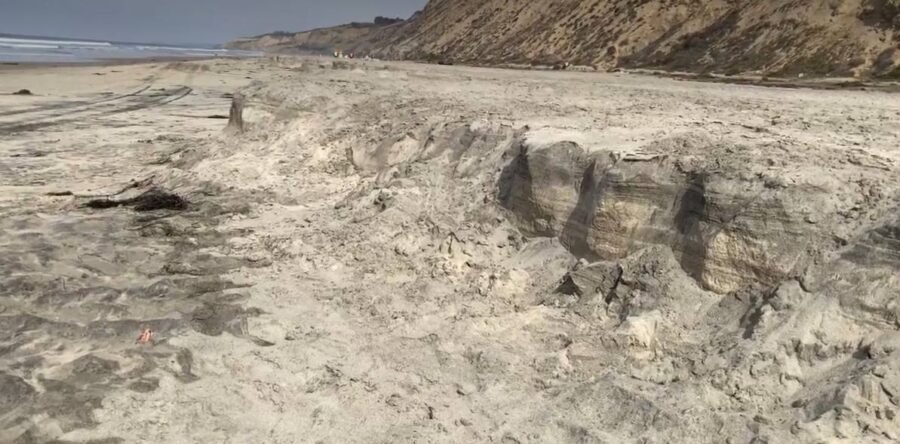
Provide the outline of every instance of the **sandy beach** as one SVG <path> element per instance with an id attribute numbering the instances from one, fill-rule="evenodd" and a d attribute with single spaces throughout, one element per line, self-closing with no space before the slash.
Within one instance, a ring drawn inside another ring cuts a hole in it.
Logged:
<path id="1" fill-rule="evenodd" d="M 884 91 L 790 89 L 686 81 L 633 74 L 527 71 L 282 56 L 247 60 L 211 60 L 120 65 L 0 67 L 0 442 L 184 443 L 563 442 L 895 442 L 900 439 L 899 275 L 900 254 L 900 96 Z M 225 131 L 232 95 L 246 96 L 245 131 Z M 154 333 L 146 344 L 135 341 L 148 328 Z"/>

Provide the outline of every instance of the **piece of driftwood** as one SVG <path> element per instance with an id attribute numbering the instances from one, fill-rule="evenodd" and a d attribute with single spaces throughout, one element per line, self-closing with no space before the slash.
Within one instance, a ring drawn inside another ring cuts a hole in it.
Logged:
<path id="1" fill-rule="evenodd" d="M 188 201 L 177 195 L 157 188 L 153 188 L 135 197 L 127 199 L 117 200 L 106 198 L 89 200 L 84 206 L 88 208 L 97 209 L 105 209 L 114 208 L 122 206 L 128 206 L 139 212 L 143 212 L 159 210 L 173 210 L 182 211 L 188 209 Z"/>

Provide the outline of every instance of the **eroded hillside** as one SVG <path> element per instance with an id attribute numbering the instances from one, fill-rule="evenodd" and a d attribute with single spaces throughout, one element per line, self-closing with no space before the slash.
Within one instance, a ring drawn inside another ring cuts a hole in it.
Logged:
<path id="1" fill-rule="evenodd" d="M 259 50 L 285 52 L 330 53 L 344 48 L 351 49 L 357 47 L 364 42 L 373 41 L 383 29 L 399 23 L 403 20 L 377 17 L 371 23 L 356 22 L 343 25 L 293 33 L 289 32 L 277 32 L 254 37 L 236 40 L 225 45 L 228 49 Z"/>
<path id="2" fill-rule="evenodd" d="M 897 66 L 900 55 L 900 3 L 896 0 L 749 0 L 731 1 L 717 0 L 700 2 L 681 0 L 552 0 L 516 1 L 430 0 L 422 12 L 403 23 L 376 29 L 352 39 L 335 40 L 332 45 L 351 48 L 358 53 L 390 58 L 440 61 L 475 64 L 556 64 L 565 62 L 602 68 L 621 67 L 646 67 L 697 72 L 709 71 L 726 73 L 755 72 L 768 75 L 874 75 L 888 77 L 900 76 Z M 259 47 L 282 50 L 283 44 L 270 45 L 261 40 Z"/>

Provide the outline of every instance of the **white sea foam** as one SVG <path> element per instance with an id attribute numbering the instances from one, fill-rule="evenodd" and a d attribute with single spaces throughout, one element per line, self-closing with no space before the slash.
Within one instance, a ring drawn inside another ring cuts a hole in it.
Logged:
<path id="1" fill-rule="evenodd" d="M 208 49 L 204 48 L 182 47 L 157 46 L 145 45 L 139 45 L 135 47 L 137 50 L 148 51 L 163 51 L 184 52 L 207 53 L 225 53 L 229 50 L 221 49 Z"/>
<path id="2" fill-rule="evenodd" d="M 196 58 L 222 56 L 234 56 L 241 57 L 256 56 L 253 52 L 198 47 L 170 46 L 147 44 L 100 42 L 66 40 L 47 38 L 9 37 L 0 37 L 0 61 L 25 62 L 31 61 L 38 62 L 64 57 L 77 61 L 87 62 L 98 60 L 121 59 L 135 59 L 159 57 L 179 57 Z"/>
<path id="3" fill-rule="evenodd" d="M 0 60 L 7 58 L 17 58 L 34 57 L 38 58 L 51 57 L 61 58 L 68 57 L 72 57 L 72 54 L 59 54 L 44 52 L 4 52 L 0 51 Z"/>
<path id="4" fill-rule="evenodd" d="M 9 43 L 5 42 L 0 39 L 0 48 L 12 48 L 35 49 L 58 49 L 61 47 L 57 45 L 40 44 L 18 43 Z"/>
<path id="5" fill-rule="evenodd" d="M 80 41 L 62 40 L 40 39 L 22 38 L 0 37 L 0 45 L 33 45 L 38 44 L 49 45 L 53 45 L 54 47 L 65 46 L 92 47 L 109 47 L 114 45 L 109 42 L 98 42 Z"/>

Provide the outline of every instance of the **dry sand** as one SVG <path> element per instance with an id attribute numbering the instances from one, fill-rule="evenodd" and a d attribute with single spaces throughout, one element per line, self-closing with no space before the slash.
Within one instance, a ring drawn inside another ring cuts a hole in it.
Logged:
<path id="1" fill-rule="evenodd" d="M 886 92 L 786 89 L 689 82 L 622 74 L 511 71 L 392 63 L 283 58 L 95 67 L 30 68 L 0 71 L 0 93 L 29 88 L 33 96 L 0 95 L 0 442 L 504 442 L 759 442 L 893 442 L 900 439 L 900 368 L 897 355 L 900 276 L 900 99 Z M 230 93 L 248 97 L 243 134 L 224 130 Z M 187 207 L 142 208 L 147 192 L 184 197 Z M 151 345 L 134 343 L 143 328 L 155 331 Z"/>

